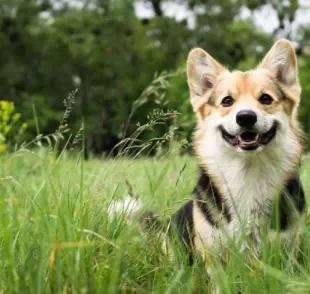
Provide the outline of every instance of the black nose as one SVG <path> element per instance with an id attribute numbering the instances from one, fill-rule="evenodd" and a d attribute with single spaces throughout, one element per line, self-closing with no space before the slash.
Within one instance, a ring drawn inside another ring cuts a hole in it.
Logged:
<path id="1" fill-rule="evenodd" d="M 238 123 L 241 127 L 245 127 L 248 128 L 253 127 L 253 126 L 257 121 L 257 116 L 255 112 L 251 110 L 242 110 L 237 113 L 236 119 L 237 125 Z"/>

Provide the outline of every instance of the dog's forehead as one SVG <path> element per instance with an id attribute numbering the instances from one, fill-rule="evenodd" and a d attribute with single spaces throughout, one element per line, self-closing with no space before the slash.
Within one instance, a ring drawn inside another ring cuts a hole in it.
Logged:
<path id="1" fill-rule="evenodd" d="M 219 78 L 217 86 L 218 94 L 225 92 L 228 94 L 238 96 L 246 94 L 250 94 L 256 96 L 257 92 L 261 92 L 262 90 L 267 89 L 271 91 L 277 91 L 277 84 L 268 71 L 263 69 L 255 69 L 257 70 L 243 71 L 245 72 L 240 71 L 228 72 L 223 73 Z"/>

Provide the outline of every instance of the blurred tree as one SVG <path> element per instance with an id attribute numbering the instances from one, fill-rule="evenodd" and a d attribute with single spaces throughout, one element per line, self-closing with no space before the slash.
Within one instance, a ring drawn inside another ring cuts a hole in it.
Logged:
<path id="1" fill-rule="evenodd" d="M 173 1 L 186 8 L 193 24 L 188 25 L 187 19 L 178 21 L 174 18 L 167 16 L 167 8 L 170 1 L 162 0 L 76 0 L 73 6 L 69 0 L 0 0 L 0 41 L 2 52 L 0 56 L 0 98 L 14 101 L 18 109 L 28 121 L 27 135 L 29 139 L 39 132 L 44 134 L 55 131 L 64 108 L 63 100 L 72 89 L 79 88 L 76 100 L 76 105 L 70 117 L 70 124 L 74 131 L 78 129 L 84 119 L 86 140 L 88 148 L 95 153 L 110 152 L 116 144 L 126 136 L 130 136 L 137 128 L 136 123 L 144 124 L 148 121 L 147 116 L 155 107 L 164 110 L 174 109 L 183 114 L 140 135 L 139 139 L 144 140 L 161 136 L 175 124 L 179 127 L 177 138 L 190 138 L 194 123 L 194 118 L 190 106 L 184 70 L 178 75 L 170 78 L 170 87 L 159 85 L 159 90 L 142 92 L 152 81 L 155 74 L 164 70 L 173 71 L 184 68 L 187 53 L 193 47 L 200 46 L 230 68 L 248 69 L 256 64 L 271 44 L 275 36 L 292 36 L 299 1 L 207 0 L 183 0 Z M 256 27 L 252 20 L 253 14 L 267 5 L 277 12 L 279 24 L 273 34 L 266 34 Z M 135 5 L 139 2 L 148 3 L 155 16 L 148 19 L 138 19 L 135 13 Z M 307 82 L 307 68 L 310 64 L 308 56 L 303 55 L 301 67 L 301 80 Z M 310 125 L 306 114 L 310 106 L 308 102 L 302 102 L 302 118 L 305 125 Z M 305 43 L 310 38 L 306 31 L 298 36 L 300 43 Z M 242 9 L 247 9 L 250 13 L 250 17 L 246 19 L 240 17 Z M 147 99 L 144 93 L 151 93 Z"/>

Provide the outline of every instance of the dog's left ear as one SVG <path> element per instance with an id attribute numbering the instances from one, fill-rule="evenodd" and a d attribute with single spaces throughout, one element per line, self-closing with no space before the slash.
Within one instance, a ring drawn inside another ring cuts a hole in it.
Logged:
<path id="1" fill-rule="evenodd" d="M 276 42 L 270 50 L 265 56 L 259 66 L 259 68 L 264 68 L 270 71 L 274 77 L 279 82 L 287 86 L 291 86 L 298 83 L 298 73 L 296 56 L 295 54 L 295 50 L 292 45 L 288 40 L 282 39 Z"/>
<path id="2" fill-rule="evenodd" d="M 214 88 L 216 81 L 218 77 L 225 69 L 224 67 L 206 52 L 202 49 L 196 48 L 189 53 L 187 61 L 187 76 L 190 93 L 191 103 L 193 107 L 194 111 L 198 111 L 201 106 L 207 102 L 207 98 L 205 94 L 209 91 Z"/>

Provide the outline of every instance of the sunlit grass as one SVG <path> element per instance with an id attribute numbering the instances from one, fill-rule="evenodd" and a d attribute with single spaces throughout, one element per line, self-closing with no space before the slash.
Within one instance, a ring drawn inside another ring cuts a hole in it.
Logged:
<path id="1" fill-rule="evenodd" d="M 190 268 L 180 254 L 174 262 L 160 253 L 159 244 L 154 240 L 147 240 L 135 224 L 128 225 L 122 217 L 110 223 L 107 217 L 107 207 L 112 199 L 121 199 L 127 192 L 125 182 L 128 179 L 143 202 L 163 218 L 169 216 L 183 204 L 190 196 L 198 175 L 196 160 L 188 156 L 171 156 L 161 159 L 140 159 L 136 160 L 122 159 L 92 159 L 85 161 L 77 155 L 63 154 L 59 159 L 42 148 L 35 152 L 21 151 L 1 158 L 0 208 L 0 292 L 5 293 L 207 293 L 210 288 L 204 267 L 198 264 Z M 310 293 L 310 249 L 309 234 L 305 230 L 301 257 L 299 262 L 292 260 L 279 261 L 276 257 L 279 253 L 277 248 L 268 248 L 260 263 L 246 264 L 240 255 L 234 253 L 226 266 L 222 268 L 218 263 L 214 269 L 215 282 L 221 289 L 221 293 L 235 293 L 237 288 L 243 289 L 243 293 Z M 310 163 L 306 162 L 302 170 L 302 177 L 308 196 L 310 192 Z"/>

